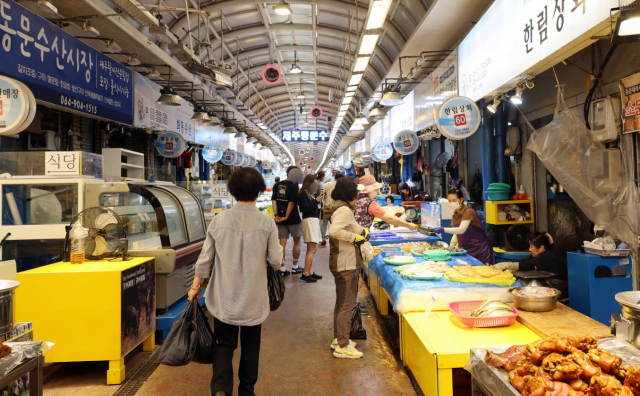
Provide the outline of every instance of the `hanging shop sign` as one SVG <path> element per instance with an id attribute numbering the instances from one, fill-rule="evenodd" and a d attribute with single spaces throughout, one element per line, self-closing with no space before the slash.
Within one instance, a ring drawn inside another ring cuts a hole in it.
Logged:
<path id="1" fill-rule="evenodd" d="M 249 166 L 251 167 L 255 167 L 257 165 L 257 161 L 255 157 L 251 156 L 250 158 L 250 162 L 251 161 Z"/>
<path id="2" fill-rule="evenodd" d="M 392 157 L 393 153 L 393 148 L 390 143 L 385 142 L 381 142 L 376 144 L 371 154 L 373 158 L 376 162 L 380 162 L 385 161 Z"/>
<path id="3" fill-rule="evenodd" d="M 10 135 L 19 133 L 25 130 L 31 123 L 35 117 L 36 111 L 36 103 L 34 95 L 26 85 L 12 78 L 0 76 L 0 135 Z"/>
<path id="4" fill-rule="evenodd" d="M 512 88 L 518 80 L 542 72 L 561 60 L 565 59 L 591 44 L 594 36 L 608 35 L 610 30 L 610 9 L 621 5 L 619 0 L 599 0 L 595 1 L 581 0 L 530 0 L 526 1 L 496 0 L 478 22 L 458 47 L 459 73 L 459 94 L 470 98 L 475 101 L 495 93 L 502 93 Z M 625 0 L 623 4 L 631 3 Z"/>
<path id="5" fill-rule="evenodd" d="M 480 111 L 475 102 L 468 98 L 464 97 L 455 97 L 449 99 L 442 104 L 438 110 L 437 117 L 437 123 L 438 129 L 443 135 L 452 140 L 461 140 L 469 137 L 475 133 L 479 127 L 481 120 Z"/>
<path id="6" fill-rule="evenodd" d="M 206 162 L 211 163 L 216 163 L 221 160 L 224 152 L 222 148 L 214 144 L 210 144 L 205 146 L 202 152 L 203 158 Z"/>
<path id="7" fill-rule="evenodd" d="M 194 111 L 193 106 L 180 97 L 180 106 L 165 106 L 157 104 L 155 100 L 159 99 L 161 86 L 143 76 L 138 73 L 134 73 L 135 85 L 135 110 L 133 124 L 136 127 L 146 129 L 151 128 L 158 131 L 174 131 L 180 134 L 186 140 L 190 142 L 196 142 L 196 123 L 191 120 Z"/>
<path id="8" fill-rule="evenodd" d="M 305 142 L 321 142 L 328 141 L 329 137 L 326 130 L 284 130 L 282 133 L 282 142 L 296 142 L 300 141 Z"/>
<path id="9" fill-rule="evenodd" d="M 184 140 L 181 135 L 175 132 L 166 132 L 159 136 L 156 141 L 156 149 L 161 156 L 168 158 L 175 158 L 180 156 L 184 152 L 186 148 L 186 144 Z"/>
<path id="10" fill-rule="evenodd" d="M 244 154 L 244 153 L 242 154 L 243 160 L 242 166 L 248 167 L 251 163 L 251 160 L 248 154 Z"/>
<path id="11" fill-rule="evenodd" d="M 319 119 L 323 114 L 323 110 L 319 107 L 315 107 L 311 109 L 310 112 L 311 117 L 315 119 Z"/>
<path id="12" fill-rule="evenodd" d="M 238 166 L 242 166 L 243 162 L 243 157 L 242 153 L 236 152 L 235 158 L 233 164 L 231 165 Z"/>
<path id="13" fill-rule="evenodd" d="M 640 73 L 638 73 L 620 80 L 620 85 L 622 108 L 622 133 L 628 133 L 640 131 Z"/>
<path id="14" fill-rule="evenodd" d="M 403 103 L 392 108 L 389 112 L 389 123 L 388 123 L 390 135 L 391 137 L 395 137 L 399 132 L 407 130 L 414 131 L 414 91 L 412 91 L 403 98 Z"/>
<path id="15" fill-rule="evenodd" d="M 133 124 L 133 76 L 131 70 L 86 44 L 45 19 L 33 13 L 11 0 L 2 0 L 0 4 L 0 30 L 2 30 L 0 50 L 0 73 L 19 80 L 32 90 L 37 100 L 72 111 L 92 116 L 119 122 L 129 125 Z"/>
<path id="16" fill-rule="evenodd" d="M 345 161 L 343 165 L 344 169 L 350 169 L 352 166 L 352 162 L 350 161 Z"/>
<path id="17" fill-rule="evenodd" d="M 417 136 L 413 131 L 409 130 L 405 130 L 397 134 L 394 139 L 393 145 L 395 149 L 399 154 L 404 155 L 409 155 L 414 153 L 418 149 L 419 145 L 419 140 Z"/>
<path id="18" fill-rule="evenodd" d="M 418 84 L 414 90 L 414 130 L 418 131 L 436 124 L 436 112 L 443 102 L 450 98 L 458 95 L 458 71 L 457 50 L 453 50 L 433 71 L 429 76 L 424 79 Z"/>
<path id="19" fill-rule="evenodd" d="M 237 153 L 236 152 L 228 150 L 224 152 L 221 160 L 224 165 L 233 165 L 235 162 L 237 157 Z"/>
<path id="20" fill-rule="evenodd" d="M 370 152 L 369 151 L 365 151 L 367 152 L 362 153 L 362 161 L 366 166 L 374 162 L 373 158 Z"/>
<path id="21" fill-rule="evenodd" d="M 63 152 L 57 151 L 53 152 L 47 151 L 45 154 L 45 176 L 81 176 L 82 152 L 80 151 Z"/>
<path id="22" fill-rule="evenodd" d="M 273 65 L 269 65 L 264 68 L 262 72 L 262 78 L 265 83 L 269 85 L 275 85 L 279 83 L 282 77 L 282 73 L 277 67 Z"/>

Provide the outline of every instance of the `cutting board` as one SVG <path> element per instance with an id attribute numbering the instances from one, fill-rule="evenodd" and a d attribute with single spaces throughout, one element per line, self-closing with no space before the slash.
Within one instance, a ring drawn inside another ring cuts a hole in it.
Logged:
<path id="1" fill-rule="evenodd" d="M 611 331 L 609 327 L 570 308 L 565 305 L 558 303 L 554 310 L 547 312 L 528 312 L 520 310 L 520 316 L 516 319 L 542 338 L 553 334 L 557 334 L 561 336 L 592 336 L 598 338 L 612 337 Z"/>

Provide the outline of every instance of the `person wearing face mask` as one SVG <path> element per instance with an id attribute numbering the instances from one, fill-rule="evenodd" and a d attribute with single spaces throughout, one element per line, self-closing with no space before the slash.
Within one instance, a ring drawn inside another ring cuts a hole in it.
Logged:
<path id="1" fill-rule="evenodd" d="M 299 190 L 297 203 L 302 217 L 302 233 L 304 241 L 307 245 L 307 249 L 305 257 L 305 266 L 300 280 L 310 283 L 314 283 L 323 277 L 312 272 L 312 265 L 314 256 L 317 248 L 317 244 L 321 242 L 322 238 L 319 220 L 320 209 L 324 198 L 323 194 L 317 195 L 319 187 L 314 175 L 307 175 L 303 181 L 302 188 Z"/>
<path id="2" fill-rule="evenodd" d="M 405 227 L 415 232 L 420 225 L 406 222 L 391 214 L 386 212 L 382 206 L 375 200 L 379 193 L 379 189 L 384 185 L 375 181 L 374 175 L 365 175 L 360 178 L 360 182 L 358 198 L 355 215 L 356 220 L 361 227 L 369 229 L 372 224 L 375 217 L 379 218 L 386 223 L 399 227 Z"/>
<path id="3" fill-rule="evenodd" d="M 455 227 L 438 227 L 434 229 L 435 234 L 450 233 L 457 237 L 457 240 L 460 246 L 467 251 L 467 253 L 485 264 L 492 265 L 496 263 L 493 248 L 482 223 L 476 211 L 468 207 L 464 203 L 464 196 L 460 189 L 455 188 L 448 191 L 448 199 L 451 207 L 454 211 L 452 218 L 452 225 Z"/>

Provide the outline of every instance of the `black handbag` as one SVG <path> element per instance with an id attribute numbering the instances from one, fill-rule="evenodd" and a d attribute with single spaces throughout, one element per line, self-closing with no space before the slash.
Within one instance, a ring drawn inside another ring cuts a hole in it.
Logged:
<path id="1" fill-rule="evenodd" d="M 213 363 L 213 352 L 214 336 L 205 313 L 197 302 L 194 309 L 195 319 L 197 330 L 197 342 L 195 354 L 193 358 L 194 363 L 209 364 Z"/>
<path id="2" fill-rule="evenodd" d="M 196 352 L 198 341 L 198 327 L 194 317 L 194 304 L 198 305 L 195 298 L 186 307 L 178 321 L 174 322 L 171 330 L 161 348 L 159 354 L 159 363 L 171 366 L 181 366 L 189 364 L 193 359 Z"/>
<path id="3" fill-rule="evenodd" d="M 350 339 L 367 339 L 366 331 L 363 326 L 360 306 L 362 305 L 358 301 L 352 313 L 350 329 Z"/>
<path id="4" fill-rule="evenodd" d="M 281 304 L 283 300 L 285 292 L 285 288 L 284 279 L 282 273 L 273 269 L 270 265 L 267 265 L 268 290 L 269 298 L 270 310 L 273 311 L 277 310 Z"/>

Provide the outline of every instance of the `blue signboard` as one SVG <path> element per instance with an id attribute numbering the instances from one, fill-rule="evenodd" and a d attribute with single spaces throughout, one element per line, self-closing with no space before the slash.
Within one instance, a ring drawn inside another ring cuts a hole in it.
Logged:
<path id="1" fill-rule="evenodd" d="M 0 73 L 21 81 L 32 90 L 37 100 L 86 114 L 131 125 L 133 124 L 133 98 L 134 92 L 132 71 L 69 34 L 52 23 L 33 13 L 11 0 L 0 0 Z"/>
<path id="2" fill-rule="evenodd" d="M 329 137 L 327 131 L 321 130 L 284 130 L 282 133 L 282 142 L 295 142 L 299 141 L 310 142 L 321 142 L 328 141 Z"/>

